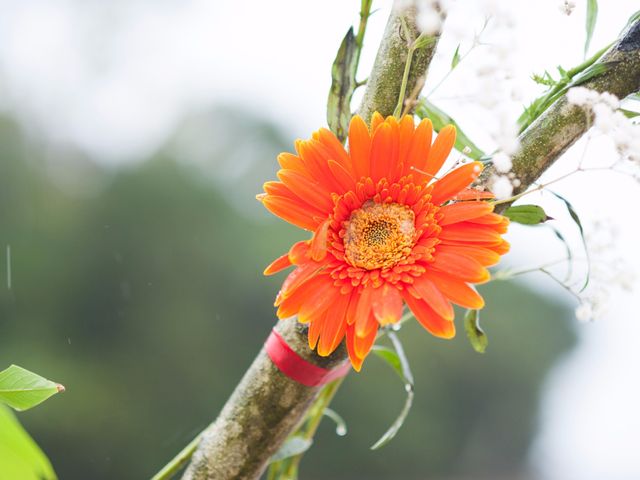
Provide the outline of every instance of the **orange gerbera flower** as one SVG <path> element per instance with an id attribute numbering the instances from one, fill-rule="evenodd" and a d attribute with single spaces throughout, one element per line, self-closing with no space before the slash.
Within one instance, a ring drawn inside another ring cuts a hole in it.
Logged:
<path id="1" fill-rule="evenodd" d="M 267 182 L 258 198 L 270 212 L 297 226 L 313 232 L 312 239 L 294 244 L 289 251 L 266 268 L 265 275 L 273 274 L 292 265 L 296 267 L 285 280 L 275 302 L 280 319 L 297 315 L 300 322 L 309 324 L 309 346 L 323 356 L 331 354 L 345 337 L 351 364 L 358 371 L 372 346 L 379 327 L 399 322 L 405 302 L 420 323 L 435 336 L 449 339 L 455 335 L 453 303 L 472 309 L 483 308 L 483 299 L 470 284 L 486 282 L 491 277 L 486 267 L 496 264 L 510 246 L 500 235 L 506 232 L 508 219 L 492 212 L 491 194 L 467 188 L 483 170 L 480 162 L 467 163 L 439 178 L 435 177 L 455 144 L 455 128 L 450 125 L 443 128 L 432 145 L 432 123 L 425 119 L 416 128 L 410 115 L 399 121 L 393 117 L 384 118 L 376 112 L 369 128 L 359 116 L 353 117 L 349 130 L 349 148 L 348 152 L 330 131 L 320 128 L 309 141 L 298 140 L 295 145 L 298 154 L 283 153 L 278 156 L 280 181 Z"/>

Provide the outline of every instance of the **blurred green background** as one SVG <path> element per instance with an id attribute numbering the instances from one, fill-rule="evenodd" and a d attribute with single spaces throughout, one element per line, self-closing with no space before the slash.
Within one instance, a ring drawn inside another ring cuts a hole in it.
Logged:
<path id="1" fill-rule="evenodd" d="M 305 234 L 268 215 L 253 198 L 264 180 L 275 178 L 277 152 L 291 149 L 292 139 L 264 120 L 227 107 L 191 116 L 152 158 L 118 169 L 101 166 L 70 147 L 53 146 L 24 135 L 9 118 L 0 119 L 0 248 L 11 250 L 11 289 L 3 280 L 0 288 L 0 369 L 15 363 L 66 385 L 67 392 L 18 417 L 50 457 L 61 479 L 144 479 L 152 475 L 214 418 L 276 321 L 272 301 L 284 276 L 262 277 L 262 268 Z M 486 355 L 475 354 L 462 332 L 452 341 L 437 340 L 412 323 L 401 332 L 416 379 L 416 401 L 405 425 L 392 443 L 376 453 L 368 449 L 396 417 L 404 399 L 403 387 L 392 371 L 378 359 L 371 356 L 361 374 L 352 374 L 337 396 L 333 407 L 347 420 L 349 431 L 346 437 L 337 437 L 329 420 L 322 424 L 314 446 L 302 462 L 301 479 L 528 479 L 527 452 L 536 429 L 539 395 L 545 376 L 556 361 L 576 341 L 567 321 L 571 312 L 515 283 L 496 283 L 480 288 L 489 302 L 481 318 L 491 341 Z M 7 265 L 3 257 L 0 272 L 4 280 Z"/>

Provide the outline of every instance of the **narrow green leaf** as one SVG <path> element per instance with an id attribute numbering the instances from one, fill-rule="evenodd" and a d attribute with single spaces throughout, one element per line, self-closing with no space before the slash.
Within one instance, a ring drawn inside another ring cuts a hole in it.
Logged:
<path id="1" fill-rule="evenodd" d="M 357 43 L 353 32 L 353 28 L 350 28 L 344 38 L 339 48 L 332 67 L 332 84 L 329 93 L 327 104 L 327 122 L 332 132 L 344 143 L 348 133 L 348 128 L 351 117 L 351 98 L 356 87 L 357 53 Z"/>
<path id="2" fill-rule="evenodd" d="M 343 436 L 347 434 L 347 425 L 344 419 L 337 412 L 330 408 L 326 407 L 323 414 L 328 417 L 335 422 L 336 426 L 336 434 L 339 436 Z"/>
<path id="3" fill-rule="evenodd" d="M 461 57 L 459 51 L 460 47 L 459 43 L 454 53 L 453 57 L 451 61 L 451 70 L 455 69 L 459 63 Z"/>
<path id="4" fill-rule="evenodd" d="M 15 365 L 11 365 L 10 367 L 0 372 L 0 401 L 19 411 L 27 410 L 39 404 L 56 393 L 64 391 L 64 387 L 27 370 Z"/>
<path id="5" fill-rule="evenodd" d="M 592 38 L 596 24 L 598 12 L 598 5 L 597 0 L 587 0 L 586 32 L 586 36 L 584 48 L 584 53 L 585 57 L 586 57 Z"/>
<path id="6" fill-rule="evenodd" d="M 488 345 L 488 337 L 482 329 L 479 322 L 480 321 L 479 310 L 467 310 L 464 319 L 465 330 L 472 346 L 477 353 L 484 353 Z"/>
<path id="7" fill-rule="evenodd" d="M 595 77 L 601 75 L 607 71 L 618 62 L 607 62 L 605 63 L 596 63 L 587 68 L 583 72 L 576 76 L 574 78 L 567 86 L 562 93 L 566 92 L 569 88 L 580 85 Z"/>
<path id="8" fill-rule="evenodd" d="M 567 281 L 571 278 L 573 271 L 573 254 L 571 248 L 569 244 L 564 236 L 557 228 L 550 224 L 547 224 L 552 230 L 556 237 L 562 242 L 565 247 L 568 262 L 567 263 L 568 266 L 567 271 L 565 278 L 565 281 Z"/>
<path id="9" fill-rule="evenodd" d="M 564 203 L 570 216 L 574 222 L 578 227 L 586 257 L 587 261 L 587 271 L 585 281 L 580 291 L 581 292 L 585 290 L 588 285 L 590 279 L 590 275 L 591 265 L 589 251 L 584 233 L 584 229 L 579 216 L 571 203 L 564 197 L 557 193 L 553 191 L 549 190 L 549 192 Z"/>
<path id="10" fill-rule="evenodd" d="M 24 429 L 10 409 L 0 404 L 0 479 L 31 480 L 56 480 L 56 475 L 49 460 L 32 438 Z"/>
<path id="11" fill-rule="evenodd" d="M 422 98 L 416 110 L 416 113 L 420 119 L 429 118 L 432 122 L 435 130 L 438 132 L 446 125 L 451 124 L 456 127 L 457 133 L 455 147 L 458 151 L 462 152 L 467 147 L 469 151 L 468 156 L 473 159 L 477 160 L 485 156 L 484 152 L 472 142 L 468 136 L 463 131 L 455 120 L 424 97 Z"/>
<path id="12" fill-rule="evenodd" d="M 424 48 L 435 43 L 436 39 L 436 37 L 429 35 L 427 35 L 423 33 L 417 38 L 413 44 L 413 49 L 415 50 L 419 49 Z"/>
<path id="13" fill-rule="evenodd" d="M 503 215 L 509 218 L 513 222 L 528 225 L 536 225 L 544 222 L 550 219 L 545 212 L 543 208 L 537 205 L 520 205 L 516 206 L 512 206 L 506 209 L 503 213 Z"/>
<path id="14" fill-rule="evenodd" d="M 619 111 L 624 114 L 627 118 L 632 119 L 638 116 L 640 116 L 640 112 L 635 111 L 621 108 L 620 107 Z"/>
<path id="15" fill-rule="evenodd" d="M 269 463 L 277 462 L 303 453 L 309 449 L 313 443 L 311 439 L 307 439 L 300 436 L 292 436 L 282 446 L 270 459 Z"/>
<path id="16" fill-rule="evenodd" d="M 399 376 L 403 381 L 405 381 L 399 356 L 395 351 L 387 347 L 382 346 L 378 345 L 373 345 L 372 352 L 386 362 Z"/>
<path id="17" fill-rule="evenodd" d="M 411 408 L 414 396 L 414 379 L 405 352 L 399 339 L 393 331 L 389 331 L 388 336 L 394 346 L 395 352 L 388 349 L 382 350 L 378 348 L 377 352 L 385 351 L 395 353 L 395 356 L 386 354 L 385 355 L 377 354 L 382 358 L 399 374 L 404 383 L 407 394 L 404 405 L 399 415 L 390 427 L 385 433 L 370 449 L 374 450 L 378 449 L 390 442 L 398 432 L 402 426 Z M 400 367 L 399 372 L 397 366 L 399 362 Z"/>

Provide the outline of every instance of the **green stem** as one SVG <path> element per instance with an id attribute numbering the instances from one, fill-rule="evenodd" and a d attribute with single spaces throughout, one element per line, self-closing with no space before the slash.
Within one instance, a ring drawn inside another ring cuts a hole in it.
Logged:
<path id="1" fill-rule="evenodd" d="M 363 43 L 367 25 L 370 14 L 371 9 L 373 0 L 361 0 L 360 20 L 358 30 L 358 32 L 355 39 L 356 43 L 355 63 L 356 67 L 358 66 L 363 46 Z"/>
<path id="2" fill-rule="evenodd" d="M 183 467 L 184 467 L 193 455 L 199 444 L 202 434 L 198 434 L 194 439 L 155 475 L 153 476 L 151 480 L 168 480 L 174 477 L 177 472 Z"/>
<path id="3" fill-rule="evenodd" d="M 409 44 L 402 80 L 398 97 L 398 101 L 393 113 L 393 116 L 399 118 L 402 112 L 406 93 L 406 89 L 409 77 L 413 56 L 415 49 L 414 42 L 410 38 L 410 31 L 403 16 L 400 18 L 403 31 Z"/>

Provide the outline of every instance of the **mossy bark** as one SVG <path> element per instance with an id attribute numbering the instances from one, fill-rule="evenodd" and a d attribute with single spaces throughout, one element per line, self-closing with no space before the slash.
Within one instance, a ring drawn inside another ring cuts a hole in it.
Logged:
<path id="1" fill-rule="evenodd" d="M 402 11 L 392 11 L 386 26 L 383 40 L 378 51 L 372 71 L 367 81 L 367 87 L 358 114 L 368 123 L 376 110 L 385 117 L 392 115 L 397 104 L 406 62 L 409 50 L 409 42 L 416 39 L 420 34 L 415 21 L 415 10 L 410 8 Z M 439 32 L 426 47 L 418 49 L 414 52 L 405 93 L 409 95 L 415 88 L 418 80 L 426 78 L 427 71 L 436 49 L 439 38 Z M 403 17 L 410 37 L 407 37 L 402 24 Z M 439 12 L 439 6 L 434 6 Z"/>

